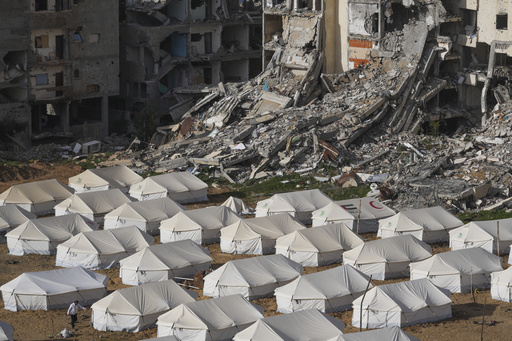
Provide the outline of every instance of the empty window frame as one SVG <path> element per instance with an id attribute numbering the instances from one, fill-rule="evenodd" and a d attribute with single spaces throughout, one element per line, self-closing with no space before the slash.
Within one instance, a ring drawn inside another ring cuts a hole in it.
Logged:
<path id="1" fill-rule="evenodd" d="M 48 0 L 35 0 L 35 11 L 44 11 L 48 10 Z"/>
<path id="2" fill-rule="evenodd" d="M 49 46 L 49 36 L 47 35 L 43 35 L 39 36 L 36 36 L 35 39 L 35 48 L 48 48 Z"/>
<path id="3" fill-rule="evenodd" d="M 508 28 L 508 14 L 500 14 L 496 16 L 496 29 L 503 30 L 507 30 Z"/>
<path id="4" fill-rule="evenodd" d="M 48 78 L 48 74 L 44 73 L 46 74 L 39 74 L 35 75 L 36 82 L 36 86 L 48 85 L 49 81 Z"/>

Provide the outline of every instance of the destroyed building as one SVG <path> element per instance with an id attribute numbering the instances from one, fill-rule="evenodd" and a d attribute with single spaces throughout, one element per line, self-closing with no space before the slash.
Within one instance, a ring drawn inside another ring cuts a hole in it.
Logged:
<path id="1" fill-rule="evenodd" d="M 8 126 L 13 130 L 5 133 L 10 135 L 17 131 L 24 131 L 25 135 L 34 139 L 53 136 L 96 137 L 100 138 L 108 135 L 108 118 L 109 96 L 118 95 L 119 85 L 119 63 L 118 24 L 117 20 L 118 10 L 118 1 L 86 0 L 0 0 L 0 120 L 4 127 Z"/>
<path id="2" fill-rule="evenodd" d="M 181 96 L 179 88 L 200 84 L 217 84 L 221 82 L 244 82 L 256 76 L 261 70 L 261 3 L 253 0 L 240 1 L 236 0 L 126 0 L 122 4 L 120 29 L 121 37 L 121 97 L 127 110 L 132 110 L 134 105 L 153 102 L 164 108 L 168 108 L 176 104 L 178 100 L 190 92 L 185 90 L 185 94 Z M 175 107 L 179 110 L 188 110 L 193 104 L 189 98 Z"/>
<path id="3" fill-rule="evenodd" d="M 178 124 L 159 127 L 152 141 L 157 150 L 142 154 L 135 164 L 159 171 L 175 168 L 214 169 L 216 175 L 238 183 L 283 173 L 322 174 L 322 165 L 330 164 L 340 171 L 340 176 L 332 179 L 341 185 L 353 185 L 366 181 L 384 182 L 384 198 L 400 193 L 400 205 L 410 207 L 444 204 L 461 209 L 494 203 L 485 199 L 489 192 L 501 197 L 512 189 L 501 180 L 512 178 L 502 160 L 509 151 L 500 151 L 499 146 L 506 142 L 510 130 L 500 123 L 511 114 L 510 106 L 502 105 L 503 112 L 491 115 L 480 128 L 482 111 L 489 112 L 498 103 L 508 101 L 510 94 L 508 78 L 508 42 L 508 24 L 503 17 L 509 2 L 496 0 L 484 5 L 473 1 L 427 0 L 399 0 L 395 1 L 351 0 L 332 2 L 268 0 L 263 3 L 263 71 L 248 82 L 229 83 L 202 89 L 203 95 L 187 112 L 169 111 Z M 470 74 L 480 69 L 480 80 Z M 343 21 L 342 8 L 347 8 L 347 19 Z M 492 160 L 493 166 L 484 164 L 481 160 Z M 463 44 L 477 44 L 475 49 Z"/>

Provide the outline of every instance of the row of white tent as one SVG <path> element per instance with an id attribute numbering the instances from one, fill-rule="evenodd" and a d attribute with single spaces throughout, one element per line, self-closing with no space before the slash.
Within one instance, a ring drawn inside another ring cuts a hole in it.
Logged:
<path id="1" fill-rule="evenodd" d="M 279 311 L 292 312 L 314 308 L 327 312 L 343 310 L 352 305 L 354 312 L 353 324 L 358 326 L 362 295 L 369 278 L 348 265 L 309 275 L 301 276 L 302 266 L 280 255 L 272 255 L 233 261 L 227 263 L 204 278 L 205 283 L 203 294 L 215 297 L 228 297 L 238 294 L 248 299 L 270 296 L 275 292 Z M 413 264 L 412 268 L 411 281 L 375 287 L 368 292 L 363 304 L 363 325 L 372 328 L 395 325 L 402 326 L 448 318 L 451 313 L 449 292 L 460 292 L 453 284 L 459 280 L 463 290 L 465 281 L 467 291 L 471 290 L 468 277 L 460 271 L 456 274 L 456 266 L 474 268 L 478 265 L 480 273 L 496 270 L 491 276 L 493 298 L 509 301 L 512 276 L 512 268 L 502 272 L 499 258 L 481 249 L 455 251 L 439 254 L 424 262 Z M 6 309 L 14 310 L 29 309 L 48 309 L 61 308 L 77 297 L 89 304 L 105 295 L 106 277 L 80 268 L 73 268 L 45 272 L 24 274 L 1 287 Z M 99 307 L 95 317 L 98 326 L 121 325 L 120 330 L 139 329 L 154 322 L 150 317 L 151 313 L 137 305 L 146 304 L 151 307 L 156 306 L 140 297 L 144 287 L 161 289 L 151 289 L 151 296 L 166 295 L 167 291 L 161 288 L 174 282 L 164 281 L 122 290 L 132 292 L 131 296 L 144 302 L 128 303 L 139 308 L 126 308 L 126 299 L 107 298 L 102 304 L 122 305 L 124 309 Z M 486 287 L 486 282 L 478 279 L 476 272 L 471 282 L 473 288 Z M 415 269 L 420 269 L 418 279 L 414 279 Z M 123 318 L 121 311 L 130 316 Z M 163 306 L 171 309 L 169 304 Z M 117 295 L 124 292 L 120 290 Z"/>
<path id="2" fill-rule="evenodd" d="M 158 324 L 158 336 L 175 335 L 181 340 L 221 340 L 235 338 L 235 340 L 258 339 L 269 339 L 269 332 L 295 339 L 301 334 L 319 340 L 338 340 L 336 332 L 342 334 L 344 327 L 343 323 L 324 314 L 313 306 L 305 306 L 279 318 L 261 320 L 263 309 L 249 302 L 239 294 L 228 295 L 210 300 L 196 301 L 198 294 L 182 289 L 173 281 L 163 281 L 118 290 L 105 297 L 107 277 L 79 267 L 75 268 L 24 274 L 0 287 L 5 303 L 5 308 L 15 311 L 25 309 L 64 309 L 70 301 L 77 300 L 84 304 L 92 304 L 91 323 L 95 329 L 117 331 L 138 331 Z M 347 291 L 354 288 L 347 283 L 354 280 L 353 275 L 362 276 L 357 271 L 346 266 L 341 268 L 337 275 L 324 277 L 332 281 L 342 279 Z M 357 296 L 361 295 L 368 278 L 364 278 L 359 284 Z M 236 333 L 255 322 L 257 323 L 240 334 Z M 430 298 L 431 307 L 436 299 Z M 355 294 L 345 293 L 347 297 Z M 335 294 L 330 286 L 331 293 Z M 430 291 L 429 296 L 434 296 Z"/>
<path id="3" fill-rule="evenodd" d="M 189 172 L 163 174 L 142 180 L 140 176 L 124 166 L 88 170 L 70 179 L 70 188 L 55 180 L 48 180 L 16 185 L 0 195 L 0 205 L 15 204 L 29 212 L 46 215 L 54 210 L 56 215 L 78 213 L 101 224 L 106 214 L 109 227 L 137 225 L 153 235 L 157 224 L 176 215 L 181 207 L 178 203 L 196 201 L 205 199 L 207 185 Z M 496 250 L 498 229 L 493 222 L 473 222 L 461 229 L 462 222 L 449 213 L 439 207 L 407 211 L 396 214 L 386 206 L 371 198 L 354 199 L 335 202 L 317 189 L 298 192 L 276 194 L 269 199 L 258 202 L 256 209 L 256 217 L 287 213 L 306 223 L 313 221 L 313 226 L 344 222 L 349 228 L 360 233 L 378 230 L 379 235 L 383 238 L 402 234 L 411 234 L 428 243 L 446 240 L 450 234 L 450 242 L 454 249 L 478 246 Z M 159 214 L 152 215 L 149 206 L 159 206 L 132 203 L 133 198 L 144 200 L 165 197 L 173 198 L 170 193 L 175 193 L 173 209 L 165 208 L 157 210 Z M 512 219 L 501 220 L 500 253 L 507 252 L 512 241 Z M 0 211 L 0 231 L 17 226 L 16 221 L 6 222 Z M 231 199 L 228 204 L 239 212 L 248 211 L 244 204 Z M 174 226 L 174 231 L 184 234 L 183 238 L 168 240 L 177 240 L 189 238 L 201 243 L 206 243 L 196 236 L 190 237 L 187 232 L 177 231 Z M 168 195 L 157 194 L 157 187 L 166 189 Z M 181 215 L 175 222 L 184 223 L 179 219 L 186 219 Z M 239 244 L 244 244 L 243 240 L 232 239 Z M 205 223 L 202 230 L 207 230 L 209 226 Z M 131 198 L 127 197 L 123 192 L 131 193 Z M 218 235 L 214 238 L 204 238 L 218 241 Z M 79 193 L 73 195 L 73 189 Z M 235 253 L 242 252 L 237 249 Z"/>
<path id="4" fill-rule="evenodd" d="M 81 206 L 85 204 L 94 211 L 94 206 L 90 204 L 90 197 L 98 196 L 79 196 L 77 200 L 73 195 L 88 192 L 115 190 L 130 195 L 130 200 L 126 195 L 122 197 L 115 191 L 107 195 L 102 205 L 111 205 L 113 210 L 123 203 L 135 200 L 140 201 L 159 198 L 168 197 L 179 203 L 185 203 L 207 201 L 207 184 L 188 172 L 182 172 L 170 173 L 143 178 L 125 166 L 117 166 L 105 168 L 90 169 L 69 179 L 69 187 L 55 179 L 39 181 L 15 185 L 0 194 L 0 205 L 16 205 L 38 216 L 50 214 L 57 210 L 61 211 L 73 205 Z M 68 199 L 72 201 L 61 205 L 55 206 Z"/>

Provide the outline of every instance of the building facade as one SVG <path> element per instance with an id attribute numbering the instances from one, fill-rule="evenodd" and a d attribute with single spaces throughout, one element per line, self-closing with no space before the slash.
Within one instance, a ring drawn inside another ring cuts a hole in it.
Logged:
<path id="1" fill-rule="evenodd" d="M 109 97 L 119 94 L 119 56 L 118 3 L 113 1 L 55 0 L 24 0 L 16 1 L 0 0 L 0 85 L 0 120 L 15 120 L 17 124 L 25 127 L 25 134 L 31 138 L 73 135 L 80 138 L 96 137 L 100 138 L 108 135 L 108 117 Z"/>
<path id="2" fill-rule="evenodd" d="M 220 82 L 231 82 L 246 81 L 255 76 L 261 71 L 261 8 L 256 1 L 248 0 L 242 2 L 235 0 L 164 0 L 160 1 L 142 0 L 127 0 L 123 4 L 121 10 L 123 14 L 120 22 L 121 44 L 121 96 L 128 111 L 132 110 L 135 105 L 150 102 L 157 103 L 164 111 L 177 102 L 174 89 L 202 84 L 216 85 Z"/>

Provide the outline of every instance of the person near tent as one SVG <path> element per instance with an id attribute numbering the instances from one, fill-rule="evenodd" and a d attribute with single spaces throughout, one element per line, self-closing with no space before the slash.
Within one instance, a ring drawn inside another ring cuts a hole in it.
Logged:
<path id="1" fill-rule="evenodd" d="M 75 328 L 75 323 L 77 322 L 77 318 L 78 308 L 80 308 L 84 310 L 86 310 L 86 308 L 85 308 L 78 303 L 78 301 L 74 301 L 69 307 L 67 311 L 67 315 L 71 317 L 71 325 L 74 332 Z"/>

